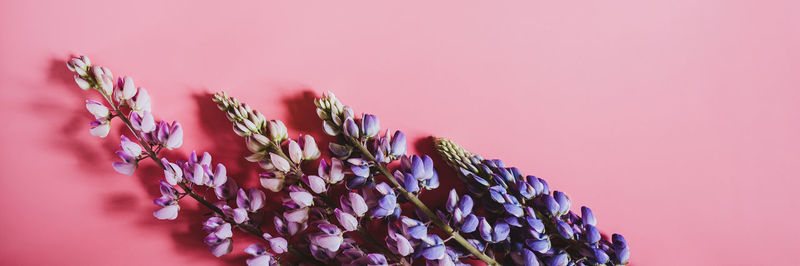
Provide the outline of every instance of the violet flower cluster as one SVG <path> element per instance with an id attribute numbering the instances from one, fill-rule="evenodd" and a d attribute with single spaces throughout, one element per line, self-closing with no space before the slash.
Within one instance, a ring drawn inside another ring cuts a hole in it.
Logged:
<path id="1" fill-rule="evenodd" d="M 546 180 L 532 176 L 523 176 L 517 168 L 507 167 L 499 160 L 484 160 L 480 155 L 473 155 L 452 141 L 445 139 L 436 139 L 436 149 L 447 162 L 459 172 L 460 176 L 467 184 L 469 195 L 464 195 L 459 199 L 453 190 L 450 195 L 446 216 L 450 217 L 453 224 L 472 227 L 475 219 L 464 215 L 473 205 L 473 197 L 479 200 L 487 212 L 487 217 L 479 217 L 480 222 L 477 230 L 483 239 L 500 244 L 495 246 L 494 253 L 509 253 L 509 263 L 536 265 L 612 265 L 626 264 L 631 256 L 628 244 L 622 235 L 614 234 L 610 240 L 601 234 L 597 227 L 597 220 L 590 207 L 581 206 L 581 215 L 572 212 L 570 198 L 561 191 L 551 191 Z M 500 229 L 504 237 L 495 238 L 494 234 Z"/>
<path id="2" fill-rule="evenodd" d="M 407 155 L 407 136 L 401 131 L 381 130 L 379 118 L 370 114 L 356 115 L 352 108 L 343 104 L 330 92 L 314 100 L 324 133 L 337 139 L 327 144 L 330 157 L 321 158 L 322 154 L 313 135 L 301 134 L 292 139 L 283 121 L 268 118 L 262 113 L 222 92 L 215 94 L 212 99 L 231 122 L 234 133 L 242 137 L 248 153 L 243 159 L 256 164 L 261 170 L 257 177 L 261 187 L 241 187 L 227 175 L 226 167 L 220 163 L 213 164 L 210 152 L 191 152 L 184 158 L 168 159 L 160 153 L 164 149 L 179 149 L 183 140 L 183 130 L 179 122 L 157 121 L 151 112 L 150 96 L 145 89 L 136 87 L 130 77 L 114 79 L 111 71 L 93 64 L 84 56 L 70 60 L 67 65 L 80 88 L 98 91 L 106 102 L 87 100 L 86 107 L 95 119 L 90 124 L 91 135 L 106 137 L 110 131 L 110 123 L 117 116 L 134 137 L 120 136 L 120 148 L 116 153 L 121 160 L 111 163 L 115 171 L 131 176 L 143 160 L 149 159 L 163 170 L 164 178 L 157 183 L 161 196 L 155 200 L 154 218 L 165 220 L 178 219 L 183 199 L 189 196 L 211 212 L 199 227 L 206 233 L 204 240 L 212 255 L 219 257 L 233 252 L 237 232 L 254 236 L 257 241 L 239 249 L 249 255 L 246 260 L 247 265 L 413 265 L 465 265 L 477 260 L 487 264 L 550 265 L 626 264 L 629 256 L 627 244 L 621 235 L 613 235 L 611 242 L 599 233 L 592 211 L 584 206 L 581 217 L 571 212 L 569 198 L 558 190 L 551 193 L 545 180 L 529 176 L 523 178 L 515 168 L 507 168 L 498 160 L 484 160 L 445 140 L 437 141 L 437 148 L 450 164 L 460 169 L 468 191 L 464 196 L 452 189 L 446 203 L 440 206 L 425 203 L 419 198 L 424 192 L 440 188 L 439 174 L 430 155 Z M 280 202 L 270 207 L 268 202 Z"/>

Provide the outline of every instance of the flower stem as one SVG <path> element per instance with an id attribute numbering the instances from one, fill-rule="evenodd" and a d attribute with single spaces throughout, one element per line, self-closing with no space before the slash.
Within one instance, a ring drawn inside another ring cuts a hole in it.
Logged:
<path id="1" fill-rule="evenodd" d="M 490 265 L 500 265 L 499 263 L 476 248 L 471 244 L 455 230 L 437 216 L 417 197 L 403 188 L 384 165 L 377 161 L 375 158 L 361 142 L 351 137 L 347 136 L 345 137 L 369 160 L 374 162 L 379 171 L 390 181 L 397 191 L 408 199 L 413 205 L 419 209 L 438 227 L 451 237 L 470 253 L 479 259 Z"/>

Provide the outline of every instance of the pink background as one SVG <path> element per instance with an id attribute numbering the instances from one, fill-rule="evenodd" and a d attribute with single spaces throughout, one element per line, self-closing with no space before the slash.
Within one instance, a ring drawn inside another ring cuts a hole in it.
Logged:
<path id="1" fill-rule="evenodd" d="M 213 151 L 235 177 L 253 184 L 254 165 L 239 162 L 243 142 L 233 134 L 224 118 L 208 100 L 207 93 L 223 89 L 273 117 L 288 121 L 291 132 L 309 131 L 320 137 L 320 126 L 313 114 L 311 97 L 332 89 L 347 105 L 379 115 L 383 126 L 405 129 L 417 151 L 430 152 L 428 135 L 446 136 L 487 157 L 499 157 L 529 173 L 546 178 L 554 188 L 568 192 L 576 209 L 585 204 L 593 208 L 605 233 L 622 232 L 632 245 L 633 265 L 785 265 L 795 260 L 800 238 L 797 227 L 800 147 L 800 2 L 794 1 L 559 1 L 512 3 L 388 3 L 384 2 L 236 4 L 223 1 L 137 1 L 130 3 L 51 1 L 3 1 L 0 5 L 0 104 L 4 125 L 0 133 L 0 229 L 0 265 L 123 265 L 178 264 L 211 265 L 243 263 L 240 242 L 236 253 L 223 260 L 214 259 L 206 250 L 197 221 L 203 213 L 188 205 L 176 222 L 158 222 L 151 215 L 159 172 L 147 166 L 132 177 L 121 176 L 110 167 L 118 137 L 100 140 L 88 134 L 89 115 L 81 104 L 88 95 L 74 85 L 63 64 L 70 54 L 83 53 L 119 74 L 131 75 L 152 94 L 156 116 L 181 121 L 187 130 L 183 154 L 193 149 Z M 450 179 L 453 173 L 440 164 L 439 169 Z"/>

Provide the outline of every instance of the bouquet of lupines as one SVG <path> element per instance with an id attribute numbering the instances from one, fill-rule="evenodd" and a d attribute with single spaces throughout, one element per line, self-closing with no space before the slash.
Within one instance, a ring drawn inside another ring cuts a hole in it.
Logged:
<path id="1" fill-rule="evenodd" d="M 233 131 L 243 138 L 243 145 L 252 153 L 242 159 L 255 163 L 263 170 L 258 176 L 261 187 L 244 188 L 228 177 L 224 164 L 212 164 L 211 154 L 192 152 L 183 159 L 167 158 L 161 153 L 163 149 L 174 150 L 182 145 L 183 129 L 179 123 L 156 120 L 151 111 L 150 96 L 144 88 L 137 88 L 130 77 L 117 78 L 106 68 L 92 64 L 86 56 L 70 59 L 66 66 L 76 74 L 75 81 L 83 89 L 97 91 L 106 102 L 87 100 L 86 107 L 95 118 L 90 124 L 91 135 L 107 137 L 112 119 L 119 118 L 130 132 L 120 137 L 119 161 L 111 163 L 115 171 L 131 176 L 141 162 L 148 159 L 163 170 L 164 178 L 157 184 L 162 196 L 153 201 L 157 209 L 153 214 L 157 219 L 172 220 L 178 218 L 181 200 L 188 196 L 210 210 L 208 218 L 198 227 L 208 233 L 204 240 L 213 255 L 219 257 L 233 251 L 234 233 L 248 234 L 260 240 L 243 248 L 251 257 L 246 260 L 248 265 L 457 265 L 483 263 L 490 265 L 593 265 L 626 264 L 630 255 L 626 240 L 615 233 L 610 240 L 600 234 L 595 217 L 589 207 L 582 207 L 580 216 L 571 211 L 569 198 L 562 192 L 552 191 L 543 179 L 523 175 L 515 168 L 506 168 L 500 160 L 485 160 L 468 152 L 449 140 L 437 139 L 435 148 L 451 167 L 455 168 L 464 182 L 467 192 L 459 196 L 455 189 L 451 190 L 446 203 L 439 205 L 422 202 L 419 195 L 439 188 L 439 176 L 430 155 L 407 155 L 405 134 L 400 131 L 381 130 L 378 117 L 370 114 L 357 115 L 352 108 L 343 104 L 330 92 L 315 100 L 316 112 L 322 122 L 322 130 L 337 140 L 327 144 L 329 156 L 323 157 L 315 139 L 307 134 L 290 139 L 283 121 L 266 118 L 263 114 L 223 92 L 215 94 L 213 100 L 233 124 Z M 267 194 L 280 199 L 280 206 L 265 206 Z M 279 210 L 268 214 L 266 209 Z"/>

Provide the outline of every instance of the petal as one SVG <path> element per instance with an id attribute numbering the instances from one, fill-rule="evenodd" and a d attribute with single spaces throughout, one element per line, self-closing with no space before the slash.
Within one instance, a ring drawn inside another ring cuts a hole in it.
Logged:
<path id="1" fill-rule="evenodd" d="M 239 224 L 243 223 L 248 220 L 249 220 L 249 217 L 247 213 L 247 210 L 243 208 L 235 208 L 237 209 L 233 209 L 233 217 L 232 217 L 237 224 Z"/>
<path id="2" fill-rule="evenodd" d="M 254 212 L 260 209 L 264 206 L 264 202 L 266 198 L 266 196 L 264 192 L 256 188 L 250 188 L 248 191 L 250 202 L 250 211 Z"/>
<path id="3" fill-rule="evenodd" d="M 137 165 L 136 161 L 132 161 L 130 162 L 114 162 L 112 163 L 112 167 L 118 172 L 125 175 L 130 176 L 133 174 L 137 167 Z"/>
<path id="4" fill-rule="evenodd" d="M 307 176 L 307 184 L 312 191 L 317 194 L 323 193 L 323 192 L 327 191 L 326 183 L 325 182 L 321 177 L 313 175 L 309 176 Z"/>
<path id="5" fill-rule="evenodd" d="M 275 167 L 277 169 L 283 172 L 289 172 L 291 168 L 290 169 L 290 165 L 288 161 L 282 157 L 274 153 L 270 153 L 270 160 Z"/>
<path id="6" fill-rule="evenodd" d="M 314 138 L 310 135 L 304 135 L 303 156 L 304 159 L 309 160 L 313 160 L 318 159 L 321 154 L 316 143 Z"/>
<path id="7" fill-rule="evenodd" d="M 349 213 L 345 212 L 340 209 L 336 208 L 334 211 L 335 216 L 336 216 L 339 223 L 345 231 L 354 231 L 358 229 L 358 221 L 356 217 Z"/>
<path id="8" fill-rule="evenodd" d="M 175 121 L 171 127 L 169 136 L 166 142 L 165 147 L 168 149 L 174 149 L 178 148 L 182 145 L 183 137 L 183 132 L 182 128 L 180 124 L 176 122 Z"/>
<path id="9" fill-rule="evenodd" d="M 338 251 L 342 243 L 343 239 L 341 235 L 333 235 L 321 234 L 312 238 L 312 242 L 317 245 L 321 247 L 330 251 L 334 252 Z"/>
<path id="10" fill-rule="evenodd" d="M 270 245 L 271 250 L 275 253 L 280 254 L 284 253 L 289 250 L 288 249 L 288 243 L 286 239 L 282 237 L 277 237 L 273 238 L 270 238 L 268 241 Z"/>
<path id="11" fill-rule="evenodd" d="M 301 207 L 307 207 L 313 205 L 313 197 L 310 192 L 300 191 L 296 191 L 294 192 L 290 192 L 289 195 L 291 199 Z"/>
<path id="12" fill-rule="evenodd" d="M 350 205 L 355 215 L 359 217 L 363 216 L 367 211 L 368 207 L 365 200 L 364 199 L 361 195 L 356 193 L 351 192 L 350 191 L 349 196 Z"/>
<path id="13" fill-rule="evenodd" d="M 101 122 L 97 124 L 99 125 L 94 126 L 90 129 L 90 133 L 91 135 L 103 138 L 107 136 L 110 130 L 110 126 L 109 123 L 105 122 Z"/>
<path id="14" fill-rule="evenodd" d="M 214 233 L 218 238 L 222 239 L 229 238 L 233 236 L 232 231 L 232 227 L 230 223 L 224 223 L 222 224 L 216 228 Z"/>
<path id="15" fill-rule="evenodd" d="M 122 93 L 121 98 L 125 100 L 130 99 L 135 95 L 137 91 L 132 78 L 126 76 L 123 80 Z"/>
<path id="16" fill-rule="evenodd" d="M 223 164 L 219 163 L 216 167 L 214 174 L 213 187 L 217 187 L 221 186 L 227 182 L 226 168 Z"/>
<path id="17" fill-rule="evenodd" d="M 291 161 L 297 164 L 301 163 L 301 162 L 303 158 L 303 153 L 298 143 L 293 140 L 290 140 L 288 144 L 288 151 Z"/>
<path id="18" fill-rule="evenodd" d="M 157 219 L 164 220 L 173 220 L 177 218 L 179 209 L 180 209 L 179 205 L 170 205 L 162 208 L 156 211 L 155 210 L 153 214 Z"/>
<path id="19" fill-rule="evenodd" d="M 284 182 L 284 180 L 279 178 L 260 178 L 260 184 L 265 188 L 271 191 L 276 192 L 280 191 L 282 189 Z"/>
<path id="20" fill-rule="evenodd" d="M 225 239 L 220 243 L 216 245 L 210 247 L 210 250 L 213 255 L 217 257 L 230 253 L 232 250 L 231 239 Z"/>

